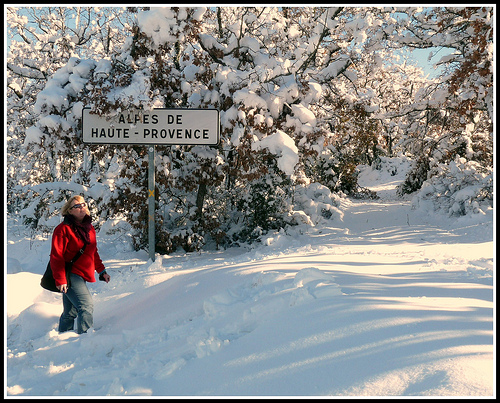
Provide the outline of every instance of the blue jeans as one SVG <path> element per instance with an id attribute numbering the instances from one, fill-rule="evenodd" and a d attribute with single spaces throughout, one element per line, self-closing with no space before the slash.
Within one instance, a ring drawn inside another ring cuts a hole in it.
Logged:
<path id="1" fill-rule="evenodd" d="M 63 312 L 59 321 L 59 332 L 69 331 L 74 329 L 74 321 L 77 317 L 77 334 L 86 333 L 89 328 L 93 326 L 93 302 L 85 280 L 81 277 L 71 272 L 70 276 L 71 286 L 65 294 L 63 294 Z"/>

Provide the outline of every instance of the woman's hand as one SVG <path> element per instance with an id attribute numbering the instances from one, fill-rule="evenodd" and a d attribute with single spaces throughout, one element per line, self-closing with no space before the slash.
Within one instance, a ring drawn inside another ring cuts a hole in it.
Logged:
<path id="1" fill-rule="evenodd" d="M 101 279 L 107 283 L 110 281 L 110 275 L 106 273 L 104 273 L 100 275 L 100 279 Z"/>
<path id="2" fill-rule="evenodd" d="M 66 293 L 68 289 L 67 284 L 61 284 L 63 285 L 58 285 L 56 286 L 59 291 L 63 293 Z"/>

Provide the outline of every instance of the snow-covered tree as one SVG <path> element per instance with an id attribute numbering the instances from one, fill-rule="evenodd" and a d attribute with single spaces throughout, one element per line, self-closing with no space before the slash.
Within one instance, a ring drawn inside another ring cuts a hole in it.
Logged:
<path id="1" fill-rule="evenodd" d="M 9 211 L 19 211 L 34 228 L 50 227 L 57 219 L 57 209 L 70 192 L 81 192 L 90 200 L 93 213 L 101 224 L 111 217 L 127 222 L 137 248 L 147 248 L 147 148 L 142 146 L 83 145 L 80 133 L 82 107 L 91 107 L 91 112 L 107 118 L 126 110 L 143 112 L 158 108 L 214 108 L 220 111 L 221 139 L 219 146 L 156 146 L 156 250 L 165 254 L 179 248 L 195 251 L 211 240 L 220 245 L 256 240 L 267 231 L 303 223 L 314 225 L 312 215 L 339 219 L 337 192 L 356 196 L 367 193 L 357 185 L 357 165 L 376 164 L 380 156 L 404 153 L 415 160 L 415 167 L 404 185 L 404 192 L 415 192 L 431 176 L 443 177 L 463 166 L 480 168 L 487 179 L 492 160 L 491 111 L 491 9 L 461 8 L 400 9 L 373 7 L 280 7 L 50 8 L 9 8 L 8 19 L 11 44 L 8 60 L 8 105 Z M 405 47 L 451 46 L 459 53 L 441 63 L 465 66 L 435 80 L 426 80 L 419 69 L 397 61 L 392 51 Z M 17 199 L 11 196 L 14 191 L 23 195 Z M 485 201 L 490 193 L 480 192 Z M 453 161 L 457 166 L 444 168 Z"/>
<path id="2" fill-rule="evenodd" d="M 79 119 L 79 103 L 73 112 L 75 98 L 81 89 L 81 84 L 87 79 L 77 71 L 85 64 L 75 67 L 81 57 L 90 56 L 100 59 L 110 52 L 111 48 L 122 42 L 131 14 L 124 9 L 115 8 L 67 7 L 7 7 L 6 12 L 8 34 L 10 42 L 7 57 L 7 98 L 8 152 L 7 156 L 8 166 L 8 211 L 19 211 L 27 201 L 33 202 L 31 192 L 26 189 L 33 185 L 63 180 L 68 181 L 72 176 L 71 170 L 80 164 L 83 155 L 88 155 L 77 138 L 68 136 L 78 133 L 75 119 Z M 67 123 L 63 122 L 67 113 L 74 113 Z M 65 75 L 76 81 L 70 83 L 65 81 Z M 35 226 L 40 217 L 32 217 Z M 20 193 L 25 196 L 19 198 L 14 195 Z M 67 92 L 70 98 L 63 100 Z M 60 70 L 59 76 L 53 76 Z M 57 91 L 60 99 L 56 100 Z"/>
<path id="3" fill-rule="evenodd" d="M 418 190 L 427 179 L 431 179 L 435 176 L 443 177 L 442 165 L 453 164 L 457 161 L 470 161 L 467 170 L 476 167 L 479 176 L 492 174 L 493 164 L 493 7 L 439 7 L 422 9 L 402 9 L 410 16 L 404 41 L 407 46 L 426 48 L 431 47 L 439 50 L 445 48 L 453 51 L 450 55 L 442 57 L 437 64 L 447 66 L 443 74 L 436 83 L 429 86 L 420 93 L 420 98 L 413 105 L 413 111 L 420 110 L 420 120 L 413 131 L 409 131 L 407 141 L 415 145 L 414 149 L 415 167 L 401 188 L 402 192 L 412 192 Z M 486 188 L 478 192 L 487 195 L 492 193 L 486 189 L 491 185 L 485 182 Z M 492 206 L 492 197 L 481 197 Z M 455 188 L 459 189 L 461 184 L 456 184 Z M 454 176 L 455 181 L 461 178 Z M 410 137 L 418 138 L 418 142 Z M 454 170 L 445 170 L 450 173 Z"/>

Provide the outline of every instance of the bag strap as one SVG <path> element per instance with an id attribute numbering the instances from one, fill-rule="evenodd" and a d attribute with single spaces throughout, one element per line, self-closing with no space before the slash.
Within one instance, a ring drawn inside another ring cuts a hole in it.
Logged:
<path id="1" fill-rule="evenodd" d="M 71 259 L 68 263 L 74 264 L 79 257 L 82 256 L 87 245 L 84 241 L 84 246 L 79 250 L 72 260 Z M 67 221 L 66 223 L 66 216 L 63 222 L 67 225 L 67 226 L 71 228 L 72 232 L 75 233 L 71 226 Z"/>
<path id="2" fill-rule="evenodd" d="M 86 244 L 84 244 L 84 246 L 79 250 L 75 256 L 69 263 L 73 264 L 80 256 L 82 256 L 86 247 Z"/>

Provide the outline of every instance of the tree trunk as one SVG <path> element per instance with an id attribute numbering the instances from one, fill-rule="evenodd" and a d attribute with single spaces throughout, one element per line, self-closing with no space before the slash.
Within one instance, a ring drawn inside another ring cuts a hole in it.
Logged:
<path id="1" fill-rule="evenodd" d="M 203 204 L 207 191 L 207 186 L 205 182 L 201 182 L 199 185 L 196 201 L 196 208 L 197 206 L 196 215 L 197 219 L 201 220 L 203 215 Z"/>

